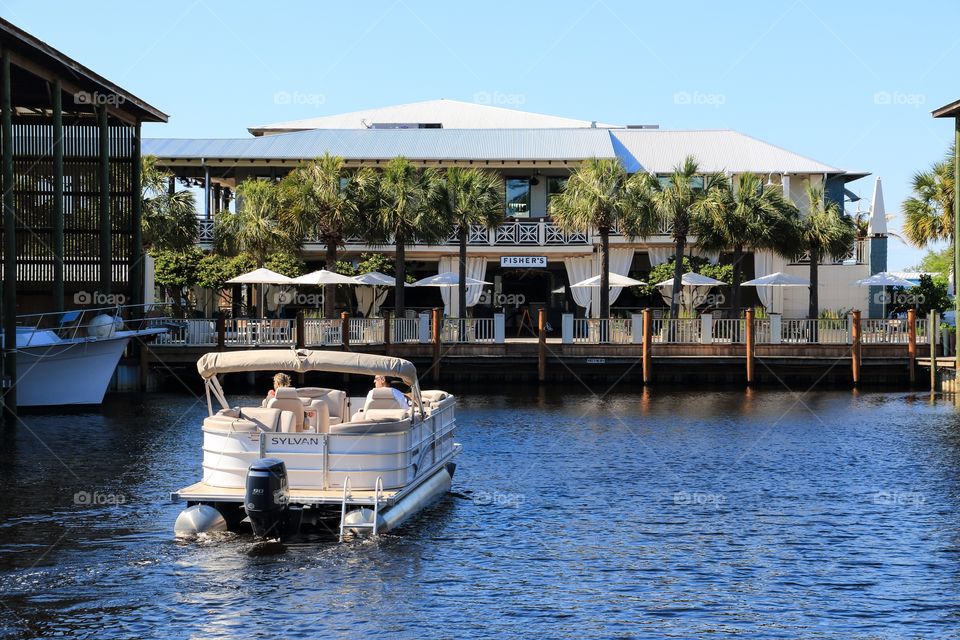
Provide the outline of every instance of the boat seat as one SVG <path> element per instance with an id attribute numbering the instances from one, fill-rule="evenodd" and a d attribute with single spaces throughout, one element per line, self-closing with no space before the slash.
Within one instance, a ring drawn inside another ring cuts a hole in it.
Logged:
<path id="1" fill-rule="evenodd" d="M 358 419 L 352 420 L 351 422 L 330 426 L 330 434 L 368 434 L 391 433 L 406 431 L 410 429 L 410 422 L 409 418 L 400 420 L 388 418 L 377 419 L 379 420 Z"/>
<path id="2" fill-rule="evenodd" d="M 451 397 L 449 393 L 441 390 L 421 390 L 421 398 L 426 402 L 439 402 Z"/>
<path id="3" fill-rule="evenodd" d="M 395 396 L 393 387 L 379 387 L 371 390 L 367 397 L 362 410 L 365 413 L 371 410 L 400 410 L 405 408 L 400 403 Z"/>
<path id="4" fill-rule="evenodd" d="M 280 387 L 275 392 L 274 397 L 269 400 L 267 404 L 267 408 L 272 409 L 278 409 L 284 412 L 290 411 L 294 422 L 293 431 L 298 432 L 303 431 L 304 421 L 304 406 L 295 388 L 291 387 Z"/>
<path id="5" fill-rule="evenodd" d="M 370 409 L 358 413 L 351 422 L 364 421 L 395 420 L 402 420 L 411 418 L 409 409 Z"/>
<path id="6" fill-rule="evenodd" d="M 305 406 L 314 407 L 322 403 L 326 405 L 329 424 L 336 424 L 348 420 L 347 397 L 344 391 L 326 388 L 312 387 L 302 387 L 297 389 L 297 394 L 301 399 Z"/>

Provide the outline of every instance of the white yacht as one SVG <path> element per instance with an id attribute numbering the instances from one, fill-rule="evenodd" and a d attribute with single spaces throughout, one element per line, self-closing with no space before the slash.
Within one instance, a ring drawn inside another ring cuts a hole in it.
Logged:
<path id="1" fill-rule="evenodd" d="M 203 479 L 172 494 L 172 499 L 188 503 L 173 527 L 178 538 L 219 531 L 252 530 L 257 538 L 281 538 L 313 530 L 334 532 L 342 540 L 345 536 L 381 533 L 395 529 L 449 490 L 460 445 L 454 442 L 455 398 L 442 390 L 420 390 L 414 364 L 398 358 L 349 352 L 278 349 L 207 353 L 198 362 L 198 370 L 205 383 L 208 415 L 203 421 Z M 314 371 L 397 378 L 410 387 L 409 402 L 399 399 L 392 388 L 374 388 L 366 397 L 349 397 L 344 390 L 315 387 L 282 387 L 262 406 L 230 407 L 217 375 L 242 372 L 274 372 L 305 373 Z"/>
<path id="2" fill-rule="evenodd" d="M 93 405 L 101 403 L 126 346 L 132 338 L 151 336 L 166 332 L 167 328 L 159 327 L 132 329 L 125 327 L 122 307 L 19 316 L 16 335 L 17 349 L 17 404 L 21 407 L 35 407 L 69 405 Z"/>

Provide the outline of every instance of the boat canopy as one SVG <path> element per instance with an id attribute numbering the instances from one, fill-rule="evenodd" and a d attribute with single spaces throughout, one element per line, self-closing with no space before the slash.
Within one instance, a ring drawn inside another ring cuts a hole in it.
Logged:
<path id="1" fill-rule="evenodd" d="M 399 358 L 361 353 L 300 349 L 268 349 L 207 353 L 198 360 L 197 367 L 201 376 L 208 380 L 216 375 L 226 373 L 261 371 L 285 371 L 299 373 L 314 371 L 367 375 L 382 375 L 400 378 L 405 384 L 414 387 L 417 382 L 416 368 L 411 362 Z"/>

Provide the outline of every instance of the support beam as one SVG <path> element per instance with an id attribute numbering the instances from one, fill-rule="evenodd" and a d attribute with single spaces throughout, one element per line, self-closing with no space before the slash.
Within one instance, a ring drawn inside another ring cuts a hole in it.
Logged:
<path id="1" fill-rule="evenodd" d="M 2 169 L 4 244 L 3 313 L 4 341 L 4 410 L 6 420 L 11 423 L 16 419 L 17 409 L 16 384 L 16 243 L 16 219 L 14 207 L 14 181 L 11 74 L 9 50 L 4 49 L 0 55 L 0 110 L 3 114 L 0 118 L 0 135 L 2 135 Z"/>
<path id="2" fill-rule="evenodd" d="M 133 304 L 140 305 L 145 302 L 144 259 L 142 232 L 142 177 L 141 154 L 141 127 L 139 123 L 134 127 L 133 145 L 131 159 L 131 170 L 132 226 L 132 242 L 128 275 L 130 282 L 130 288 Z"/>
<path id="3" fill-rule="evenodd" d="M 97 108 L 99 139 L 99 155 L 100 195 L 99 210 L 100 294 L 105 295 L 112 293 L 112 254 L 110 176 L 109 131 L 108 111 L 105 106 Z"/>
<path id="4" fill-rule="evenodd" d="M 64 155 L 61 81 L 58 79 L 53 82 L 52 90 L 53 116 L 52 126 L 53 130 L 54 203 L 52 226 L 53 273 L 53 310 L 63 312 L 65 303 L 64 264 Z"/>
<path id="5" fill-rule="evenodd" d="M 211 220 L 211 193 L 210 170 L 209 166 L 204 166 L 204 216 L 206 220 Z"/>

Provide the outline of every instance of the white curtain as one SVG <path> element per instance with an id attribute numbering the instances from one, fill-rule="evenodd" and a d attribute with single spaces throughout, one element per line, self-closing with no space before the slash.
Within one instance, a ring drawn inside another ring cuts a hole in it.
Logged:
<path id="1" fill-rule="evenodd" d="M 610 250 L 610 272 L 624 276 L 629 276 L 629 270 L 632 264 L 635 251 L 633 248 L 615 248 Z M 622 291 L 622 287 L 610 287 L 609 302 L 611 307 Z M 599 298 L 597 304 L 597 309 L 599 305 Z"/>
<path id="2" fill-rule="evenodd" d="M 448 317 L 460 317 L 457 309 L 459 302 L 459 287 L 440 287 L 441 295 L 444 305 L 444 314 Z M 468 256 L 466 262 L 466 277 L 482 281 L 485 277 L 487 258 L 482 256 Z M 438 265 L 438 273 L 452 272 L 459 273 L 459 256 L 441 256 Z M 468 308 L 476 305 L 482 293 L 483 285 L 469 285 L 466 291 L 466 303 Z"/>
<path id="3" fill-rule="evenodd" d="M 355 286 L 354 288 L 359 310 L 364 317 L 378 317 L 380 308 L 389 293 L 389 287 L 373 286 Z"/>
<path id="4" fill-rule="evenodd" d="M 693 317 L 696 308 L 703 304 L 713 287 L 714 286 L 681 286 L 679 300 L 680 310 L 684 317 Z M 672 304 L 672 293 L 673 289 L 672 285 L 666 285 L 658 288 L 662 298 L 668 306 Z"/>
<path id="5" fill-rule="evenodd" d="M 564 258 L 564 262 L 567 273 L 569 283 L 573 284 L 594 276 L 594 256 L 580 256 L 578 257 L 568 257 Z M 585 308 L 585 313 L 589 318 L 592 299 L 591 290 L 587 287 L 570 288 L 574 302 L 579 306 Z"/>
<path id="6" fill-rule="evenodd" d="M 647 247 L 647 250 L 651 267 L 654 267 L 660 264 L 668 262 L 670 258 L 674 255 L 674 248 L 670 246 L 666 246 L 664 247 Z"/>
<path id="7" fill-rule="evenodd" d="M 778 272 L 783 272 L 787 264 L 787 260 L 768 251 L 754 252 L 754 265 L 755 277 L 758 278 Z M 783 299 L 783 295 L 782 291 L 775 297 L 779 298 L 779 309 L 773 309 L 774 297 L 774 289 L 780 289 L 780 287 L 755 287 L 759 298 L 764 307 L 769 311 L 778 313 L 782 313 Z"/>
<path id="8" fill-rule="evenodd" d="M 696 247 L 692 247 L 689 251 L 689 255 L 706 259 L 712 264 L 715 265 L 719 262 L 719 252 L 715 251 L 705 251 Z"/>

